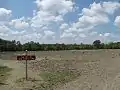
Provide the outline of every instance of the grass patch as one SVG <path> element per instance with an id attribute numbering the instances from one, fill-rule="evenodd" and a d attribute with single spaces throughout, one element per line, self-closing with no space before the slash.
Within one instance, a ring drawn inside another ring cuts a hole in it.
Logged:
<path id="1" fill-rule="evenodd" d="M 34 71 L 40 71 L 40 76 L 42 79 L 43 80 L 31 87 L 35 90 L 53 90 L 60 87 L 61 86 L 69 82 L 74 80 L 78 77 L 81 76 L 81 72 L 80 70 L 76 68 L 76 63 L 80 63 L 79 62 L 78 60 L 39 60 L 41 61 L 37 61 L 36 63 L 31 64 L 31 67 L 30 68 Z"/>
<path id="2" fill-rule="evenodd" d="M 43 84 L 42 82 L 38 88 L 37 86 L 38 90 L 52 90 L 58 86 L 62 85 L 70 81 L 71 81 L 76 78 L 81 74 L 77 73 L 76 73 L 72 71 L 59 71 L 55 72 L 44 72 L 39 75 L 43 78 Z"/>
<path id="3" fill-rule="evenodd" d="M 0 85 L 4 85 L 5 81 L 10 74 L 7 73 L 13 69 L 6 67 L 8 66 L 0 66 Z"/>

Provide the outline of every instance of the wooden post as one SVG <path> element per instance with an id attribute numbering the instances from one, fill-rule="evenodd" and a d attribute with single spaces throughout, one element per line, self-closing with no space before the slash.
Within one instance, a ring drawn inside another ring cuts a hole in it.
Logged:
<path id="1" fill-rule="evenodd" d="M 28 80 L 28 60 L 35 60 L 36 58 L 36 56 L 34 55 L 28 55 L 28 51 L 26 50 L 24 55 L 19 55 L 17 56 L 17 60 L 25 60 L 25 72 L 26 76 L 25 74 L 25 79 Z"/>
<path id="2" fill-rule="evenodd" d="M 27 64 L 27 49 L 26 51 L 26 81 L 28 78 L 28 72 L 27 67 L 28 69 Z"/>

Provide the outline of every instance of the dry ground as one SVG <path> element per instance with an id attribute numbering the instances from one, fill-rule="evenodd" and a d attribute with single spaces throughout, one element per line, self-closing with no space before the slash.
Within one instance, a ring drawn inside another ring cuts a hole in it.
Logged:
<path id="1" fill-rule="evenodd" d="M 31 53 L 35 53 L 37 57 L 37 60 L 35 61 L 30 61 L 29 64 L 29 77 L 34 78 L 36 79 L 34 80 L 24 81 L 24 79 L 20 79 L 25 76 L 24 70 L 25 72 L 25 62 L 15 61 L 17 60 L 11 60 L 15 58 L 13 56 L 19 53 L 24 53 L 22 52 L 13 52 L 1 53 L 0 56 L 0 64 L 4 64 L 4 65 L 14 69 L 10 72 L 11 75 L 6 82 L 9 85 L 1 86 L 0 85 L 0 90 L 120 90 L 120 50 L 86 50 L 84 51 L 56 51 L 36 52 L 29 52 Z M 42 73 L 44 76 L 46 75 L 45 73 L 43 74 L 43 72 L 51 72 L 46 74 L 48 75 L 53 75 L 51 79 L 45 79 L 48 83 L 41 84 L 41 82 L 43 82 L 43 77 L 38 74 Z M 53 79 L 57 79 L 60 78 L 60 80 L 55 80 Z M 45 86 L 49 84 L 50 84 L 49 87 Z M 45 87 L 43 88 L 41 88 L 42 85 Z M 67 80 L 66 78 L 62 78 L 67 76 Z M 56 77 L 53 77 L 53 76 L 58 75 Z M 59 81 L 62 80 L 62 83 Z M 64 77 L 59 76 L 62 75 Z M 69 79 L 70 77 L 73 79 Z M 51 87 L 50 88 L 50 89 L 47 88 Z M 60 73 L 62 72 L 63 74 Z M 56 74 L 61 74 L 59 75 Z M 53 86 L 56 85 L 55 87 Z M 52 86 L 51 84 L 52 82 Z"/>

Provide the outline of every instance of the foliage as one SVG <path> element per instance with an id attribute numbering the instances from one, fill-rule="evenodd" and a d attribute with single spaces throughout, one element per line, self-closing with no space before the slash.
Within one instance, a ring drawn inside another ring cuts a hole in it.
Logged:
<path id="1" fill-rule="evenodd" d="M 92 49 L 120 49 L 120 42 L 114 42 L 116 43 L 111 42 L 106 44 L 102 43 L 101 42 L 100 40 L 96 40 L 92 43 L 94 44 L 81 44 L 83 43 L 79 44 L 63 44 L 65 43 L 60 44 L 56 43 L 57 44 L 41 44 L 37 42 L 33 42 L 33 41 L 25 43 L 26 44 L 22 44 L 20 43 L 22 42 L 13 40 L 11 41 L 0 39 L 0 51 L 23 51 L 23 50 L 25 51 L 26 49 L 30 51 L 47 51 L 51 50 L 55 51 L 62 50 L 80 50 L 89 49 L 87 50 Z"/>
<path id="2" fill-rule="evenodd" d="M 99 40 L 95 40 L 93 43 L 93 44 L 95 47 L 95 48 L 99 49 L 101 45 L 101 41 Z"/>

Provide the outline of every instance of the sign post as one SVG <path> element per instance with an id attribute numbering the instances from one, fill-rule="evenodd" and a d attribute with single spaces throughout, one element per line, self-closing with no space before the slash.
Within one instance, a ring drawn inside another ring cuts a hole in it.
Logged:
<path id="1" fill-rule="evenodd" d="M 26 81 L 28 78 L 28 74 L 27 71 L 28 73 L 27 67 L 28 69 L 27 64 L 27 49 L 26 51 Z"/>
<path id="2" fill-rule="evenodd" d="M 25 75 L 26 73 L 25 77 L 27 81 L 28 79 L 28 60 L 35 60 L 36 58 L 36 56 L 34 55 L 28 55 L 28 51 L 26 49 L 25 54 L 26 55 L 19 55 L 17 56 L 17 60 L 22 61 L 20 60 L 25 60 Z"/>

